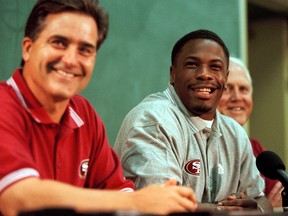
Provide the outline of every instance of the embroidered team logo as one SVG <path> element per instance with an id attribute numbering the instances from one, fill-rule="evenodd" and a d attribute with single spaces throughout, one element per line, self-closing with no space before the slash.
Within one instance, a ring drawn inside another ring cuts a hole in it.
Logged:
<path id="1" fill-rule="evenodd" d="M 196 160 L 192 160 L 188 162 L 185 166 L 186 173 L 187 171 L 188 173 L 196 176 L 200 176 L 200 160 L 198 159 L 194 159 Z"/>
<path id="2" fill-rule="evenodd" d="M 80 178 L 81 178 L 85 179 L 87 175 L 89 164 L 89 159 L 87 159 L 83 160 L 80 164 L 79 169 L 79 174 Z"/>

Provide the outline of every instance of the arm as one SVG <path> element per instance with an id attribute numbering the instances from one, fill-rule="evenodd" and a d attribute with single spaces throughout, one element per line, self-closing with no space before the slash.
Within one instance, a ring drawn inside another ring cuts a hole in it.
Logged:
<path id="1" fill-rule="evenodd" d="M 134 210 L 147 213 L 164 214 L 172 212 L 187 212 L 194 211 L 197 206 L 196 200 L 193 191 L 188 188 L 174 186 L 177 183 L 170 183 L 166 184 L 166 187 L 153 185 L 141 190 L 132 193 L 118 191 L 106 190 L 96 190 L 79 188 L 66 184 L 49 180 L 41 180 L 37 178 L 27 178 L 16 183 L 4 190 L 0 197 L 0 206 L 1 212 L 5 215 L 17 215 L 18 211 L 34 210 L 42 208 L 56 207 L 61 208 L 72 208 L 79 212 L 92 211 L 99 211 Z"/>
<path id="2" fill-rule="evenodd" d="M 132 127 L 131 129 L 127 129 L 128 132 L 125 137 L 117 137 L 115 146 L 117 151 L 117 146 L 122 145 L 121 150 L 117 152 L 121 158 L 122 165 L 124 170 L 124 175 L 128 178 L 134 181 L 136 188 L 141 188 L 151 184 L 162 184 L 168 179 L 172 178 L 177 180 L 182 185 L 182 170 L 178 154 L 173 148 L 173 138 L 170 139 L 166 128 L 161 125 L 156 124 L 142 127 Z"/>
<path id="3" fill-rule="evenodd" d="M 152 102 L 146 101 L 133 109 L 125 118 L 122 124 L 115 142 L 114 148 L 120 157 L 124 171 L 124 175 L 128 178 L 134 181 L 136 188 L 140 188 L 152 184 L 162 184 L 168 179 L 172 178 L 177 180 L 181 186 L 183 182 L 183 159 L 188 152 L 184 150 L 187 148 L 187 134 L 184 134 L 184 127 L 187 120 L 183 118 L 183 114 L 178 116 L 175 110 L 173 111 L 170 103 L 161 103 L 153 106 Z M 152 105 L 154 109 L 150 109 Z"/>

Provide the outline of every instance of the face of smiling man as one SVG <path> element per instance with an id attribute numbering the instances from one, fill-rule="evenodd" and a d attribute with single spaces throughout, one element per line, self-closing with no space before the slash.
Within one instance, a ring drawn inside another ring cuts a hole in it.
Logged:
<path id="1" fill-rule="evenodd" d="M 227 61 L 222 47 L 217 43 L 211 40 L 205 39 L 192 39 L 183 46 L 177 55 L 174 65 L 171 66 L 170 71 L 170 83 L 174 85 L 175 91 L 187 109 L 192 113 L 206 120 L 211 120 L 215 117 L 216 108 L 221 97 L 226 83 L 228 74 L 227 67 Z"/>
<path id="2" fill-rule="evenodd" d="M 48 15 L 45 21 L 44 28 L 35 41 L 33 41 L 29 38 L 24 38 L 22 44 L 22 56 L 25 63 L 23 70 L 23 75 L 29 87 L 35 96 L 45 108 L 59 102 L 63 102 L 67 104 L 70 98 L 86 87 L 91 77 L 95 63 L 96 53 L 96 44 L 98 39 L 97 32 L 97 25 L 92 17 L 78 13 L 68 12 Z"/>
<path id="3" fill-rule="evenodd" d="M 218 110 L 223 114 L 231 117 L 237 121 L 242 126 L 248 121 L 251 114 L 253 108 L 252 91 L 252 84 L 249 80 L 243 68 L 238 64 L 230 60 L 229 67 L 229 71 L 230 71 L 227 83 L 226 84 L 226 89 L 223 93 L 222 97 L 218 105 Z"/>

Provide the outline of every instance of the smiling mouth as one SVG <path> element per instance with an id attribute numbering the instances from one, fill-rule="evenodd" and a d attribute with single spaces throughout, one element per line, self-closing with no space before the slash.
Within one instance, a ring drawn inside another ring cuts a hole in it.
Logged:
<path id="1" fill-rule="evenodd" d="M 214 92 L 215 90 L 216 89 L 208 88 L 198 88 L 193 90 L 195 91 L 195 92 L 209 95 L 210 94 Z"/>
<path id="2" fill-rule="evenodd" d="M 55 70 L 56 72 L 57 73 L 66 77 L 71 78 L 75 77 L 75 75 L 70 73 L 68 73 L 62 70 Z"/>
<path id="3" fill-rule="evenodd" d="M 229 108 L 229 110 L 237 112 L 245 110 L 241 107 L 232 107 L 234 108 Z"/>

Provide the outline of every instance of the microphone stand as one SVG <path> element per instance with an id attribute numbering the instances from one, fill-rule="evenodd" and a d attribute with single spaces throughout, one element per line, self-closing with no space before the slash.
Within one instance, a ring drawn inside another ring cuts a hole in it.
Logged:
<path id="1" fill-rule="evenodd" d="M 284 188 L 282 192 L 281 191 L 282 201 L 282 207 L 284 212 L 288 212 L 288 177 L 286 172 L 284 172 L 286 171 L 282 169 L 278 169 L 276 170 L 278 177 L 278 179 L 282 184 Z"/>
<path id="2" fill-rule="evenodd" d="M 281 192 L 282 200 L 282 207 L 284 212 L 287 212 L 288 210 L 288 187 L 284 187 L 283 191 Z"/>
<path id="3" fill-rule="evenodd" d="M 277 169 L 276 172 L 276 179 L 278 179 L 282 184 L 284 188 L 282 192 L 281 191 L 282 201 L 282 207 L 284 212 L 286 211 L 287 213 L 288 209 L 288 176 L 286 172 L 285 173 L 285 169 Z"/>

